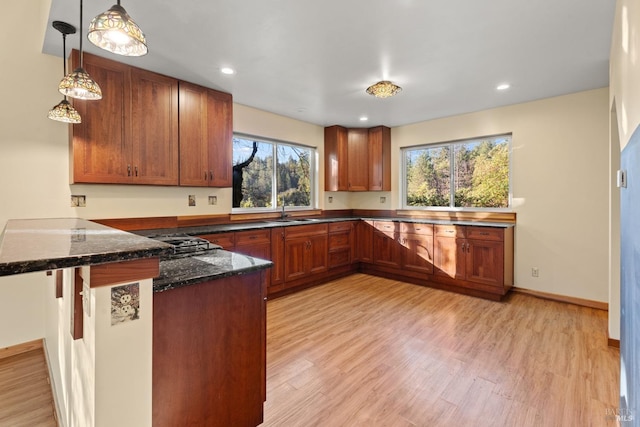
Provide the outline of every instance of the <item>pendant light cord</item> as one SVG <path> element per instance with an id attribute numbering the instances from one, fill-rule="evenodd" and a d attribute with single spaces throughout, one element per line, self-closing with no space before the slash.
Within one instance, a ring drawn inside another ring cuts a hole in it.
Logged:
<path id="1" fill-rule="evenodd" d="M 83 13 L 83 2 L 84 1 L 80 0 L 80 22 L 79 27 L 80 31 L 79 32 L 79 38 L 80 64 L 80 68 L 83 68 L 83 50 L 82 33 L 83 27 L 82 23 Z"/>
<path id="2" fill-rule="evenodd" d="M 66 60 L 67 62 L 66 53 L 66 38 L 67 34 L 63 32 L 62 31 L 63 41 L 63 76 L 67 76 L 67 65 Z M 65 94 L 63 99 L 67 100 L 67 95 Z"/>

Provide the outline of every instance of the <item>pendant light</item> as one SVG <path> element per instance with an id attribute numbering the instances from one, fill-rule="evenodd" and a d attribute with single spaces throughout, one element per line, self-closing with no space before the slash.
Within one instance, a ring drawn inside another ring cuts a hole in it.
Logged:
<path id="1" fill-rule="evenodd" d="M 88 100 L 98 100 L 102 98 L 102 93 L 99 86 L 89 75 L 83 67 L 82 31 L 83 7 L 83 1 L 80 0 L 80 35 L 79 50 L 80 66 L 74 70 L 71 74 L 65 76 L 59 84 L 59 91 L 64 95 L 74 98 Z"/>
<path id="2" fill-rule="evenodd" d="M 107 11 L 97 16 L 91 21 L 88 33 L 88 39 L 95 45 L 101 48 L 116 54 L 127 56 L 144 56 L 148 51 L 144 34 L 138 26 L 128 14 L 124 8 L 120 6 L 120 0 Z"/>
<path id="3" fill-rule="evenodd" d="M 81 123 L 81 116 L 67 100 L 66 95 L 63 100 L 51 109 L 48 114 L 48 118 L 57 121 L 68 123 L 75 123 L 73 124 Z M 63 42 L 63 75 L 66 75 L 66 36 L 69 34 L 76 34 L 76 29 L 73 25 L 60 21 L 53 21 L 52 26 L 62 34 Z"/>

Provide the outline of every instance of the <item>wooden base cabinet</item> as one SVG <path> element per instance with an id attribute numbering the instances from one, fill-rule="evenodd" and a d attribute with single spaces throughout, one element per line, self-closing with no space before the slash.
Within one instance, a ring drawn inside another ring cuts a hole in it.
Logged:
<path id="1" fill-rule="evenodd" d="M 401 265 L 403 269 L 419 273 L 429 274 L 433 274 L 434 251 L 433 228 L 432 224 L 400 223 L 400 231 L 399 240 L 402 248 Z"/>
<path id="2" fill-rule="evenodd" d="M 346 221 L 344 222 L 330 223 L 328 226 L 328 269 L 349 265 L 353 262 L 354 257 L 354 241 L 353 222 Z"/>
<path id="3" fill-rule="evenodd" d="M 153 311 L 153 354 L 152 415 L 154 427 L 194 426 L 225 427 L 231 426 L 254 427 L 263 422 L 263 404 L 266 399 L 266 309 L 264 280 L 265 270 L 170 290 L 154 294 Z"/>
<path id="4" fill-rule="evenodd" d="M 373 244 L 373 263 L 377 265 L 393 268 L 401 268 L 401 245 L 399 241 L 399 223 L 388 221 L 374 221 Z"/>
<path id="5" fill-rule="evenodd" d="M 504 295 L 513 284 L 513 228 L 494 228 L 488 227 L 435 225 L 434 260 L 434 280 L 449 284 L 473 288 L 484 291 Z"/>
<path id="6" fill-rule="evenodd" d="M 285 274 L 284 276 L 285 282 L 293 282 L 299 279 L 304 279 L 311 275 L 322 273 L 328 270 L 327 224 L 320 224 L 318 225 L 309 225 L 289 227 L 285 227 Z"/>

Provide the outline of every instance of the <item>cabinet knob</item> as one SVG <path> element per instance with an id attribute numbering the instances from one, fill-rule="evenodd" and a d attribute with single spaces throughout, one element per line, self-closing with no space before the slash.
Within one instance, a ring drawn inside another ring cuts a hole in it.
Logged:
<path id="1" fill-rule="evenodd" d="M 130 178 L 131 174 L 131 166 L 129 165 L 127 165 L 127 176 L 129 176 Z"/>

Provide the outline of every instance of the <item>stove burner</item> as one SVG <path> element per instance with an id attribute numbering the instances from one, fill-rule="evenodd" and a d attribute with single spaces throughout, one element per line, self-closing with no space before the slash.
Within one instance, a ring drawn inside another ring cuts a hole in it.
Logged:
<path id="1" fill-rule="evenodd" d="M 185 235 L 181 235 L 179 236 L 164 236 L 153 238 L 156 240 L 169 244 L 173 246 L 173 254 L 166 257 L 169 259 L 197 256 L 211 253 L 222 247 L 212 243 L 205 239 L 193 236 Z"/>

